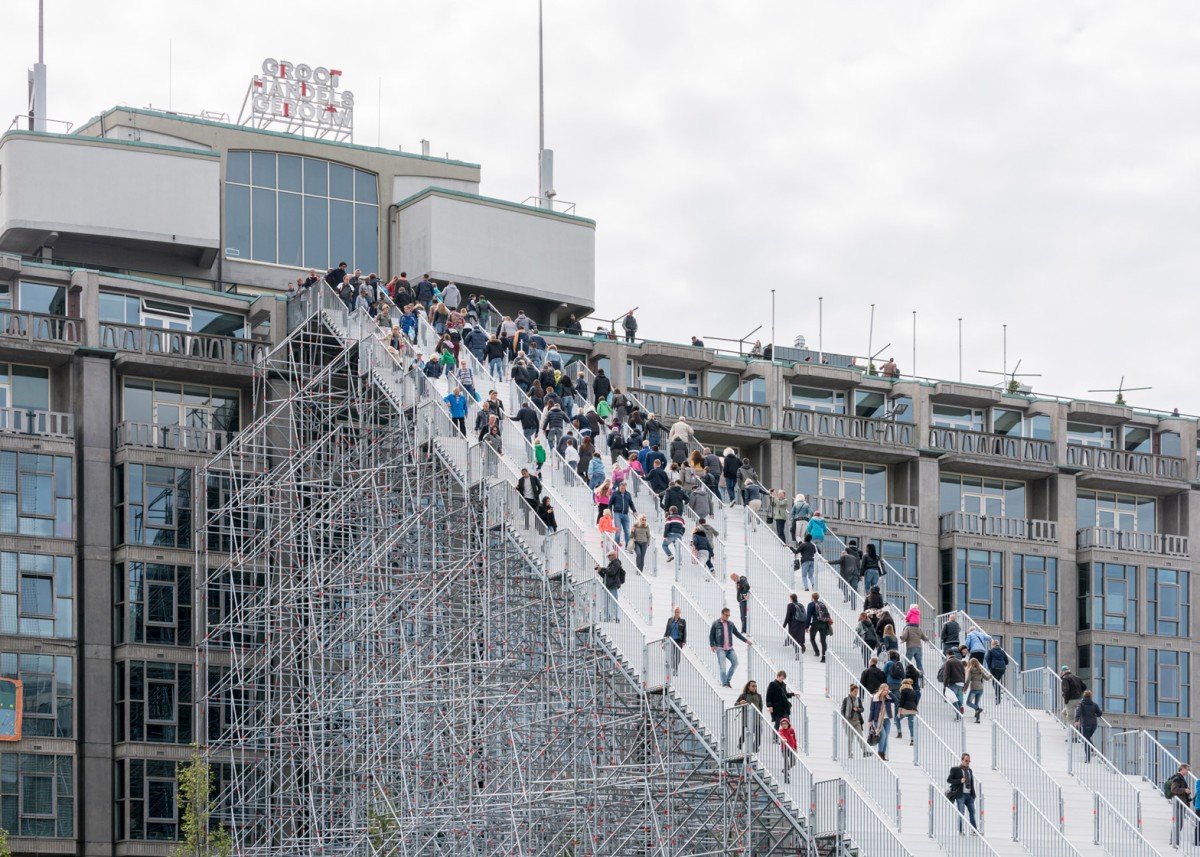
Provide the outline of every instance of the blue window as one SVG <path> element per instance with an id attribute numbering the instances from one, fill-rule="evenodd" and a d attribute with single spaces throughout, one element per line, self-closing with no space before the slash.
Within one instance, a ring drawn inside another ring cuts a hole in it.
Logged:
<path id="1" fill-rule="evenodd" d="M 376 270 L 379 264 L 379 224 L 378 183 L 376 174 L 323 160 L 264 152 L 231 151 L 227 156 L 225 188 L 225 253 L 231 257 L 298 267 L 328 268 L 345 260 L 351 269 Z"/>
<path id="2" fill-rule="evenodd" d="M 1092 629 L 1097 630 L 1135 633 L 1137 629 L 1137 566 L 1096 562 L 1090 566 L 1082 563 L 1079 567 L 1079 628 L 1083 630 Z"/>
<path id="3" fill-rule="evenodd" d="M 1003 618 L 1003 555 L 999 552 L 959 548 L 952 553 L 948 551 L 943 552 L 942 611 L 961 610 L 977 620 L 999 620 Z"/>
<path id="4" fill-rule="evenodd" d="M 1120 714 L 1138 714 L 1138 649 L 1133 647 L 1094 645 L 1092 649 L 1092 662 L 1091 671 L 1094 675 L 1093 690 L 1099 701 L 1104 712 Z M 1085 659 L 1081 658 L 1080 673 L 1086 678 L 1087 669 L 1084 665 Z"/>
<path id="5" fill-rule="evenodd" d="M 1189 595 L 1189 573 L 1183 570 L 1147 568 L 1148 600 L 1147 632 L 1155 635 L 1179 637 L 1189 637 L 1190 618 Z"/>
<path id="6" fill-rule="evenodd" d="M 1057 561 L 1054 557 L 1015 554 L 1013 558 L 1013 621 L 1031 624 L 1058 625 L 1058 594 Z"/>
<path id="7" fill-rule="evenodd" d="M 1030 670 L 1040 668 L 1048 668 L 1057 674 L 1059 666 L 1058 647 L 1058 641 L 1024 637 L 1014 637 L 1012 655 L 1021 666 L 1022 670 Z"/>
<path id="8" fill-rule="evenodd" d="M 1172 650 L 1149 649 L 1148 653 L 1147 674 L 1147 714 L 1154 716 L 1186 718 L 1190 716 L 1190 683 L 1189 672 L 1190 658 L 1189 653 Z"/>

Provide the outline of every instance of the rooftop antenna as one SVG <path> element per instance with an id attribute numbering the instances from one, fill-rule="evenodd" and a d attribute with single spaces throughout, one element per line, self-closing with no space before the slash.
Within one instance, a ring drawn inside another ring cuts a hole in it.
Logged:
<path id="1" fill-rule="evenodd" d="M 1007 324 L 1003 324 L 1003 367 L 1001 371 L 989 370 L 978 370 L 983 374 L 1000 375 L 1006 391 L 1010 393 L 1016 393 L 1021 392 L 1021 383 L 1017 381 L 1017 377 L 1041 377 L 1041 373 L 1019 373 L 1019 367 L 1022 361 L 1018 360 L 1011 374 L 1007 368 Z"/>
<path id="2" fill-rule="evenodd" d="M 553 209 L 553 199 L 556 195 L 553 179 L 553 151 L 545 148 L 544 129 L 544 62 L 543 39 L 543 0 L 538 0 L 538 84 L 539 138 L 538 189 L 538 207 Z"/>
<path id="3" fill-rule="evenodd" d="M 47 125 L 47 73 L 44 61 L 44 0 L 39 0 L 38 19 L 38 62 L 28 72 L 28 94 L 29 98 L 28 115 L 28 126 L 30 130 L 44 132 Z"/>
<path id="4" fill-rule="evenodd" d="M 1118 388 L 1094 389 L 1089 389 L 1088 392 L 1116 392 L 1115 404 L 1123 406 L 1127 404 L 1125 399 L 1123 393 L 1127 391 L 1142 391 L 1154 389 L 1150 386 L 1125 388 L 1124 385 L 1125 376 L 1121 376 Z"/>

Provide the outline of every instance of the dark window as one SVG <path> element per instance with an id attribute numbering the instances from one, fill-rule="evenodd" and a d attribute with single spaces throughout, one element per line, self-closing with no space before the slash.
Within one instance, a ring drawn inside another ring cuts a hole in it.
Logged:
<path id="1" fill-rule="evenodd" d="M 0 533 L 42 537 L 71 538 L 73 534 L 73 500 L 72 459 L 67 456 L 57 456 L 25 452 L 0 452 Z"/>
<path id="2" fill-rule="evenodd" d="M 1095 678 L 1093 690 L 1105 712 L 1121 714 L 1138 714 L 1138 689 L 1137 685 L 1138 649 L 1131 647 L 1095 645 L 1091 647 Z M 1084 672 L 1082 663 L 1080 673 Z"/>
<path id="3" fill-rule="evenodd" d="M 74 782 L 72 757 L 13 752 L 0 754 L 0 824 L 13 836 L 48 838 L 74 838 Z"/>
<path id="4" fill-rule="evenodd" d="M 122 544 L 140 544 L 149 546 L 191 548 L 192 506 L 192 469 L 139 464 L 117 466 L 115 484 L 124 486 L 125 494 L 116 498 L 116 542 Z"/>
<path id="5" fill-rule="evenodd" d="M 73 736 L 73 700 L 74 694 L 73 665 L 71 656 L 60 656 L 6 652 L 0 654 L 0 676 L 21 680 L 24 686 L 22 734 L 28 737 L 54 737 L 69 738 Z"/>
<path id="6" fill-rule="evenodd" d="M 73 561 L 71 557 L 28 553 L 2 552 L 0 556 L 0 633 L 34 637 L 50 637 L 66 639 L 73 637 Z"/>
<path id="7" fill-rule="evenodd" d="M 115 704 L 118 740 L 154 743 L 189 744 L 194 740 L 193 669 L 191 665 L 140 661 L 123 662 L 118 673 L 119 688 Z"/>

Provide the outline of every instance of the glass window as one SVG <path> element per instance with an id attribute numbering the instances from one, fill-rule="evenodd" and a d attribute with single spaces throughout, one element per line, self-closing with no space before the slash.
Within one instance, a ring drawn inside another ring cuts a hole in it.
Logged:
<path id="1" fill-rule="evenodd" d="M 1133 647 L 1094 645 L 1092 651 L 1093 690 L 1105 713 L 1138 714 L 1138 650 Z M 1080 666 L 1081 678 L 1087 670 Z"/>
<path id="2" fill-rule="evenodd" d="M 859 390 L 854 395 L 856 416 L 868 418 L 887 418 L 887 402 L 884 393 Z"/>
<path id="3" fill-rule="evenodd" d="M 1155 436 L 1158 446 L 1157 453 L 1165 456 L 1178 457 L 1183 457 L 1181 435 L 1176 432 L 1161 432 Z"/>
<path id="4" fill-rule="evenodd" d="M 1022 670 L 1029 670 L 1039 668 L 1047 668 L 1057 673 L 1059 668 L 1058 645 L 1057 641 L 1022 637 L 1013 637 L 1013 656 L 1021 666 Z"/>
<path id="5" fill-rule="evenodd" d="M 647 390 L 674 394 L 699 396 L 699 374 L 693 371 L 681 370 L 641 365 L 638 367 L 640 387 Z"/>
<path id="6" fill-rule="evenodd" d="M 118 840 L 168 842 L 177 840 L 179 835 L 177 795 L 178 787 L 175 762 L 131 758 L 116 760 L 116 796 L 117 807 L 116 834 Z"/>
<path id="7" fill-rule="evenodd" d="M 192 469 L 136 464 L 117 466 L 115 482 L 125 488 L 125 497 L 117 496 L 114 537 L 117 544 L 140 544 L 149 546 L 191 548 Z"/>
<path id="8" fill-rule="evenodd" d="M 1123 429 L 1123 450 L 1131 452 L 1151 452 L 1152 441 L 1150 428 L 1126 425 Z"/>
<path id="9" fill-rule="evenodd" d="M 710 370 L 706 373 L 707 387 L 707 397 L 722 400 L 735 400 L 738 394 L 740 382 L 738 374 Z"/>
<path id="10" fill-rule="evenodd" d="M 123 663 L 117 674 L 125 683 L 117 692 L 118 700 L 116 704 L 118 741 L 181 744 L 189 744 L 194 740 L 193 671 L 192 665 L 133 660 Z"/>
<path id="11" fill-rule="evenodd" d="M 18 290 L 19 302 L 17 308 L 23 311 L 43 314 L 60 315 L 66 315 L 66 288 L 58 285 L 20 281 Z"/>
<path id="12" fill-rule="evenodd" d="M 1148 602 L 1147 633 L 1157 635 L 1189 638 L 1190 614 L 1189 572 L 1184 570 L 1151 568 L 1147 568 Z"/>
<path id="13" fill-rule="evenodd" d="M 863 501 L 879 504 L 887 504 L 887 468 L 883 465 L 863 464 L 832 459 L 822 459 L 797 456 L 796 461 L 796 492 L 806 494 L 814 510 L 818 507 L 814 500 L 821 499 L 831 501 Z M 822 509 L 824 514 L 830 511 Z"/>
<path id="14" fill-rule="evenodd" d="M 1080 490 L 1077 494 L 1077 526 L 1082 529 L 1096 527 L 1124 532 L 1134 532 L 1157 533 L 1157 501 L 1155 497 L 1118 494 Z"/>
<path id="15" fill-rule="evenodd" d="M 954 512 L 1021 519 L 1026 515 L 1025 502 L 1026 486 L 1024 482 L 1009 480 L 993 479 L 944 473 L 940 477 L 939 504 L 940 514 Z"/>
<path id="16" fill-rule="evenodd" d="M 996 434 L 1018 436 L 1023 436 L 1023 414 L 1017 411 L 995 408 L 992 413 L 993 423 L 992 431 Z"/>
<path id="17" fill-rule="evenodd" d="M 915 423 L 915 416 L 912 398 L 908 396 L 896 396 L 891 401 L 891 406 L 885 416 L 897 422 L 904 423 Z"/>
<path id="18" fill-rule="evenodd" d="M 67 639 L 73 637 L 73 578 L 71 557 L 29 553 L 2 552 L 0 556 L 0 634 Z"/>
<path id="19" fill-rule="evenodd" d="M 1013 621 L 1031 624 L 1058 625 L 1058 601 L 1057 561 L 1054 557 L 1014 554 L 1012 558 L 1013 566 Z"/>
<path id="20" fill-rule="evenodd" d="M 826 390 L 793 384 L 791 388 L 791 403 L 792 407 L 828 413 L 844 414 L 846 412 L 845 397 L 844 392 Z"/>
<path id="21" fill-rule="evenodd" d="M 48 368 L 16 364 L 0 363 L 0 407 L 13 407 L 25 410 L 50 410 L 50 373 Z"/>
<path id="22" fill-rule="evenodd" d="M 1067 426 L 1067 443 L 1102 448 L 1114 448 L 1114 433 L 1111 427 L 1093 425 L 1084 423 L 1068 421 Z"/>
<path id="23" fill-rule="evenodd" d="M 73 672 L 73 659 L 69 656 L 60 656 L 10 652 L 0 653 L 0 677 L 22 680 L 24 690 L 22 729 L 25 737 L 52 737 L 73 738 L 74 685 Z"/>
<path id="24" fill-rule="evenodd" d="M 914 589 L 918 588 L 917 557 L 917 545 L 913 543 L 873 538 L 864 535 L 858 538 L 858 543 L 862 546 L 874 544 L 877 552 L 887 568 L 887 573 L 880 578 L 880 586 L 885 598 L 892 603 L 911 603 L 908 589 L 901 584 L 897 577 L 907 581 Z"/>
<path id="25" fill-rule="evenodd" d="M 74 757 L 13 752 L 0 754 L 0 819 L 4 828 L 13 836 L 45 838 L 74 838 Z"/>
<path id="26" fill-rule="evenodd" d="M 1003 590 L 1002 553 L 960 548 L 955 551 L 955 609 L 962 610 L 973 618 L 981 620 L 1002 620 Z"/>
<path id="27" fill-rule="evenodd" d="M 1147 714 L 1153 716 L 1186 718 L 1190 716 L 1190 653 L 1173 650 L 1148 649 L 1147 670 Z"/>
<path id="28" fill-rule="evenodd" d="M 934 427 L 955 429 L 969 431 L 984 431 L 984 412 L 981 410 L 942 404 L 934 404 L 932 408 L 932 418 Z"/>
<path id="29" fill-rule="evenodd" d="M 73 484 L 69 476 L 72 466 L 70 456 L 57 456 L 24 452 L 0 452 L 0 533 L 70 539 L 73 534 Z"/>
<path id="30" fill-rule="evenodd" d="M 1151 737 L 1160 743 L 1166 751 L 1172 755 L 1174 759 L 1181 762 L 1190 758 L 1190 734 L 1185 731 L 1163 730 L 1147 730 Z M 1178 768 L 1173 768 L 1169 770 L 1164 770 L 1153 778 L 1153 782 L 1163 782 Z"/>
<path id="31" fill-rule="evenodd" d="M 184 388 L 178 383 L 128 377 L 123 379 L 123 421 L 142 423 L 161 430 L 161 437 L 155 438 L 163 445 L 172 448 L 193 448 L 205 450 L 211 447 L 210 439 L 198 433 L 212 430 L 223 434 L 226 441 L 240 429 L 240 394 L 235 389 L 190 385 Z"/>
<path id="32" fill-rule="evenodd" d="M 176 646 L 190 646 L 192 642 L 192 578 L 190 566 L 159 563 L 131 562 L 114 566 L 114 593 L 116 612 L 114 627 L 115 644 L 132 643 Z"/>
<path id="33" fill-rule="evenodd" d="M 101 321 L 122 324 L 139 325 L 141 304 L 138 297 L 101 291 L 99 297 L 99 313 Z"/>
<path id="34" fill-rule="evenodd" d="M 1087 564 L 1079 564 L 1079 628 L 1084 629 L 1137 633 L 1137 566 L 1097 562 L 1089 569 Z"/>
<path id="35" fill-rule="evenodd" d="M 228 256 L 291 266 L 323 268 L 344 260 L 352 268 L 374 271 L 379 267 L 379 215 L 377 178 L 374 174 L 321 160 L 260 152 L 230 152 L 227 161 L 225 192 L 226 252 Z"/>
<path id="36" fill-rule="evenodd" d="M 760 404 L 766 404 L 766 383 L 764 378 L 752 378 L 742 381 L 741 387 L 741 401 L 749 403 Z"/>

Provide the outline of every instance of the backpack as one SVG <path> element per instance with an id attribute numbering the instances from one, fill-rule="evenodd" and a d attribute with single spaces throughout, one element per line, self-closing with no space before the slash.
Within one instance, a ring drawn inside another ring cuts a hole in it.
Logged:
<path id="1" fill-rule="evenodd" d="M 831 615 L 828 606 L 821 600 L 816 601 L 815 613 L 817 621 L 824 623 L 832 623 Z"/>
<path id="2" fill-rule="evenodd" d="M 623 565 L 622 565 L 619 572 L 618 579 L 620 585 L 624 585 L 626 581 L 626 573 Z"/>
<path id="3" fill-rule="evenodd" d="M 899 682 L 904 680 L 905 674 L 904 668 L 899 660 L 891 662 L 889 666 L 889 677 Z"/>
<path id="4" fill-rule="evenodd" d="M 746 576 L 743 575 L 740 579 L 737 585 L 737 590 L 738 600 L 743 601 L 748 600 L 748 595 L 750 591 L 750 585 Z"/>
<path id="5" fill-rule="evenodd" d="M 945 684 L 945 668 L 944 663 L 938 670 L 936 674 L 936 681 L 939 683 Z"/>
<path id="6" fill-rule="evenodd" d="M 1172 778 L 1164 781 L 1162 788 L 1163 795 L 1168 801 L 1172 800 Z"/>

